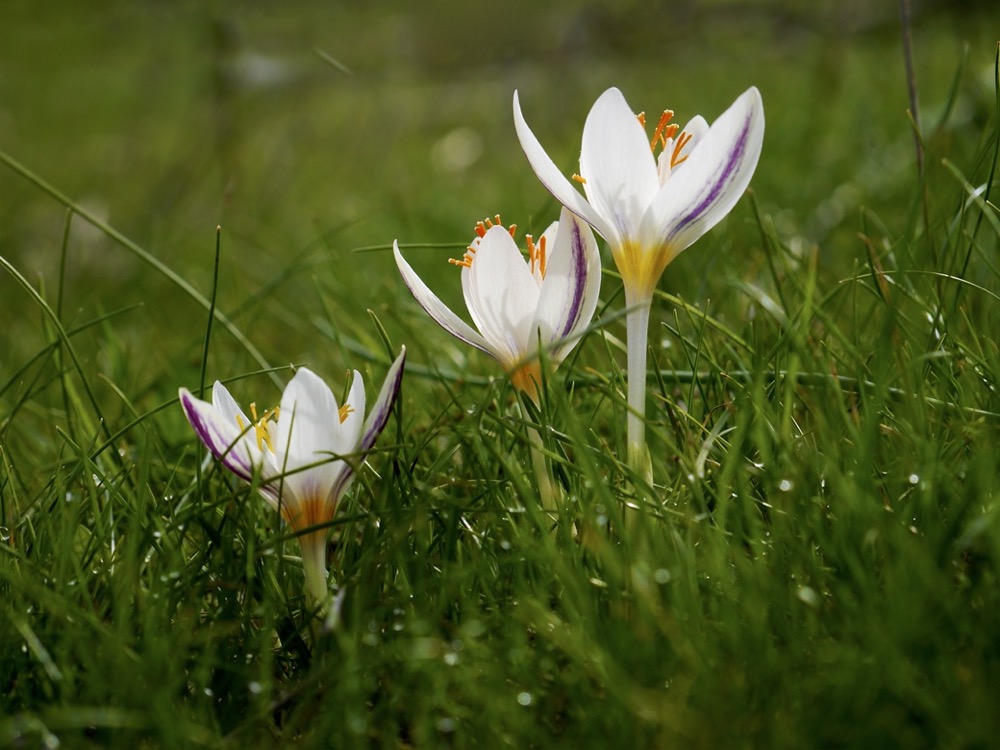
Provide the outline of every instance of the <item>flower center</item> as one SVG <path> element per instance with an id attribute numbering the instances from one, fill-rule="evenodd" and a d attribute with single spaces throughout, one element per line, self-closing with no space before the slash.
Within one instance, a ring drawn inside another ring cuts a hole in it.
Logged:
<path id="1" fill-rule="evenodd" d="M 274 452 L 273 440 L 269 432 L 269 422 L 272 417 L 277 421 L 280 411 L 280 407 L 275 407 L 266 411 L 258 418 L 255 403 L 251 403 L 250 408 L 251 416 L 255 433 L 258 450 L 263 450 L 263 445 L 266 443 L 271 452 Z M 241 415 L 236 416 L 237 425 L 241 431 L 245 431 L 248 426 L 244 424 Z"/>
<path id="2" fill-rule="evenodd" d="M 671 148 L 670 167 L 673 168 L 687 159 L 687 155 L 682 152 L 692 138 L 691 134 L 684 131 L 677 133 L 680 129 L 678 125 L 670 122 L 674 115 L 673 110 L 664 110 L 658 122 L 650 143 L 651 150 L 655 153 L 658 146 L 663 151 Z M 644 129 L 646 125 L 645 113 L 641 112 L 636 117 Z"/>
<path id="3" fill-rule="evenodd" d="M 471 268 L 472 262 L 477 251 L 479 243 L 489 229 L 495 226 L 502 226 L 502 222 L 499 214 L 496 214 L 492 219 L 488 218 L 483 221 L 477 222 L 474 230 L 477 236 L 474 240 L 472 244 L 468 246 L 467 251 L 461 260 L 455 259 L 449 259 L 449 263 L 453 265 L 467 268 Z M 511 224 L 508 229 L 509 234 L 513 238 L 516 232 L 516 224 Z"/>

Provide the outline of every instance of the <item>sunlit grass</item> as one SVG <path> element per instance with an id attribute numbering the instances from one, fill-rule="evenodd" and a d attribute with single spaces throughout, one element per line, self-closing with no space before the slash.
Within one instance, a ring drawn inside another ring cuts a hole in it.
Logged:
<path id="1" fill-rule="evenodd" d="M 319 177 L 338 154 L 313 154 L 300 172 L 261 144 L 275 133 L 247 133 L 229 165 L 195 168 L 197 143 L 155 190 L 137 172 L 121 190 L 137 192 L 105 216 L 31 159 L 33 147 L 4 151 L 3 193 L 26 214 L 0 208 L 0 305 L 8 330 L 0 360 L 0 745 L 62 747 L 314 746 L 713 747 L 961 747 L 990 745 L 997 733 L 1000 525 L 997 513 L 999 223 L 993 185 L 998 133 L 991 50 L 976 49 L 926 84 L 939 93 L 925 113 L 926 180 L 916 174 L 901 76 L 881 90 L 887 58 L 880 37 L 863 40 L 843 68 L 826 62 L 756 82 L 764 93 L 769 129 L 758 179 L 729 219 L 675 263 L 654 302 L 647 417 L 653 485 L 625 465 L 624 307 L 618 276 L 606 269 L 596 323 L 545 387 L 537 410 L 522 404 L 495 363 L 438 330 L 406 293 L 390 261 L 393 238 L 446 301 L 459 300 L 459 280 L 445 260 L 460 251 L 475 221 L 498 210 L 530 232 L 556 217 L 509 134 L 511 88 L 530 85 L 572 108 L 572 117 L 538 125 L 572 159 L 588 102 L 553 79 L 436 82 L 447 58 L 408 80 L 344 84 L 350 112 L 381 108 L 388 89 L 403 116 L 384 126 L 401 139 L 386 171 L 359 172 L 352 153 L 346 185 Z M 349 366 L 379 384 L 401 343 L 408 347 L 407 373 L 394 415 L 330 530 L 330 575 L 342 597 L 337 619 L 315 622 L 304 597 L 298 543 L 254 491 L 206 458 L 176 402 L 177 388 L 221 378 L 240 401 L 276 402 L 295 365 L 305 364 L 338 385 Z M 487 148 L 471 172 L 433 171 L 433 145 L 459 125 L 462 108 Z M 237 161 L 255 199 L 193 213 L 183 187 L 222 178 Z M 555 518 L 542 512 L 530 452 L 534 428 L 564 500 Z M 651 106 L 673 106 L 638 64 L 621 73 Z M 843 105 L 816 116 L 823 100 L 875 102 L 863 128 Z M 361 158 L 388 150 L 390 139 L 359 143 Z M 125 207 L 141 195 L 159 197 L 148 215 Z M 803 101 L 815 81 L 835 72 L 841 79 Z M 239 99 L 240 123 L 255 122 L 255 102 Z M 216 224 L 222 222 L 220 269 L 213 273 Z M 792 138 L 811 117 L 813 139 Z M 298 178 L 297 203 L 279 194 Z M 219 303 L 209 337 L 206 324 L 215 292 Z M 192 225 L 169 227 L 173 207 Z M 712 112 L 683 87 L 693 110 Z M 988 97 L 978 71 L 991 68 Z"/>

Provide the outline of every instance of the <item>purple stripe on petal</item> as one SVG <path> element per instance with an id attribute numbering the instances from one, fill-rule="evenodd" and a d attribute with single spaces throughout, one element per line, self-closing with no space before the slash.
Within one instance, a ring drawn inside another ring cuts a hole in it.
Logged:
<path id="1" fill-rule="evenodd" d="M 404 345 L 399 355 L 392 365 L 377 399 L 365 423 L 357 453 L 356 461 L 360 464 L 385 427 L 400 389 L 404 368 L 406 350 Z M 349 488 L 354 472 L 351 464 L 345 461 L 344 469 L 335 482 L 330 494 L 335 502 L 339 502 L 341 495 Z"/>
<path id="2" fill-rule="evenodd" d="M 363 432 L 359 450 L 363 453 L 371 449 L 378 437 L 384 429 L 401 386 L 406 350 L 403 346 L 400 354 L 394 362 L 372 410 L 367 419 Z"/>
<path id="3" fill-rule="evenodd" d="M 678 233 L 686 227 L 698 220 L 707 209 L 713 205 L 727 188 L 729 183 L 736 172 L 746 150 L 752 119 L 752 112 L 748 112 L 739 136 L 735 141 L 727 159 L 724 169 L 718 173 L 711 187 L 698 204 L 679 219 L 665 235 L 669 237 Z"/>
<path id="4" fill-rule="evenodd" d="M 579 223 L 575 220 L 568 222 L 572 230 L 571 242 L 573 262 L 572 275 L 574 285 L 568 313 L 562 330 L 558 332 L 557 339 L 565 338 L 572 333 L 578 323 L 583 305 L 585 291 L 587 284 L 588 267 L 587 258 L 587 244 Z M 566 224 L 560 224 L 560 231 L 564 228 Z"/>
<path id="5" fill-rule="evenodd" d="M 220 428 L 217 420 L 222 418 L 209 411 L 214 408 L 205 402 L 200 402 L 183 388 L 180 393 L 180 400 L 189 421 L 199 438 L 212 453 L 218 459 L 231 471 L 242 479 L 249 482 L 252 478 L 253 468 L 245 454 L 237 449 L 238 437 L 235 441 Z"/>

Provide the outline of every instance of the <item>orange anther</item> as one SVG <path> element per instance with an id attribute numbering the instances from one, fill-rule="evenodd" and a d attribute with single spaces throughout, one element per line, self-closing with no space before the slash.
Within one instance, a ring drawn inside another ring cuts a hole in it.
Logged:
<path id="1" fill-rule="evenodd" d="M 525 240 L 527 245 L 531 272 L 534 273 L 537 264 L 540 276 L 544 280 L 546 269 L 546 236 L 541 237 L 538 244 L 534 243 L 532 235 L 525 235 Z"/>
<path id="2" fill-rule="evenodd" d="M 338 413 L 340 423 L 344 423 L 347 419 L 348 415 L 354 412 L 354 408 L 349 404 L 345 403 L 339 408 Z"/>
<path id="3" fill-rule="evenodd" d="M 686 132 L 682 132 L 675 142 L 670 161 L 671 168 L 685 161 L 689 157 L 686 155 L 682 155 L 682 151 L 691 140 L 692 139 L 692 135 Z"/>
<path id="4" fill-rule="evenodd" d="M 645 111 L 636 114 L 637 119 L 642 127 L 645 128 L 646 124 Z"/>
<path id="5" fill-rule="evenodd" d="M 673 110 L 664 110 L 656 127 L 650 143 L 650 148 L 655 150 L 656 144 L 659 143 L 662 148 L 665 148 L 667 138 L 671 137 L 672 133 L 677 131 L 675 126 L 673 132 L 667 132 L 669 129 L 669 123 L 674 114 Z"/>
<path id="6" fill-rule="evenodd" d="M 467 268 L 471 268 L 472 262 L 477 249 L 475 245 L 470 245 L 467 249 L 467 251 L 461 260 L 453 259 L 449 259 L 449 263 L 453 265 Z"/>
<path id="7" fill-rule="evenodd" d="M 571 178 L 573 180 L 581 184 L 586 184 L 587 180 L 585 178 L 578 174 L 573 174 Z"/>

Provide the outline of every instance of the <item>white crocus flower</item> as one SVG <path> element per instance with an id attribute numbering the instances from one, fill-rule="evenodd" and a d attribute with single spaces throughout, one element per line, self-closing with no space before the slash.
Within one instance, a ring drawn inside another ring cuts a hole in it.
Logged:
<path id="1" fill-rule="evenodd" d="M 297 534 L 301 547 L 307 592 L 316 606 L 325 603 L 328 594 L 326 556 L 328 526 L 334 518 L 341 499 L 353 481 L 356 470 L 384 428 L 400 388 L 405 356 L 405 346 L 391 367 L 374 406 L 365 421 L 365 393 L 362 375 L 356 370 L 346 402 L 341 406 L 328 386 L 310 370 L 301 367 L 284 390 L 279 407 L 259 415 L 253 403 L 248 417 L 220 381 L 214 384 L 211 403 L 195 398 L 185 387 L 179 390 L 180 402 L 191 425 L 203 443 L 231 472 L 249 483 L 257 477 L 259 492 Z"/>
<path id="2" fill-rule="evenodd" d="M 513 238 L 514 228 L 506 229 L 497 221 L 479 222 L 476 236 L 463 259 L 450 261 L 461 268 L 461 282 L 469 314 L 478 330 L 474 329 L 444 304 L 417 275 L 394 243 L 394 254 L 399 271 L 414 298 L 440 326 L 457 338 L 493 356 L 509 375 L 514 386 L 537 402 L 541 373 L 538 355 L 540 345 L 547 350 L 550 361 L 557 366 L 575 346 L 582 330 L 590 323 L 598 301 L 601 271 L 599 254 L 594 236 L 587 224 L 564 209 L 559 221 L 551 224 L 536 242 L 527 236 L 528 256 L 522 254 Z"/>
<path id="3" fill-rule="evenodd" d="M 645 132 L 645 117 L 635 115 L 618 88 L 607 89 L 595 102 L 584 125 L 580 158 L 580 173 L 571 178 L 582 186 L 582 194 L 549 157 L 524 120 L 516 91 L 513 100 L 515 125 L 522 148 L 540 180 L 559 202 L 586 221 L 606 239 L 623 280 L 627 308 L 629 417 L 628 422 L 629 462 L 636 468 L 647 462 L 644 432 L 646 355 L 649 309 L 657 282 L 669 263 L 728 214 L 748 185 L 759 158 L 764 130 L 764 113 L 759 91 L 751 86 L 709 127 L 704 119 L 697 116 L 681 129 L 670 123 L 673 112 L 667 111 L 660 119 L 651 141 Z"/>

